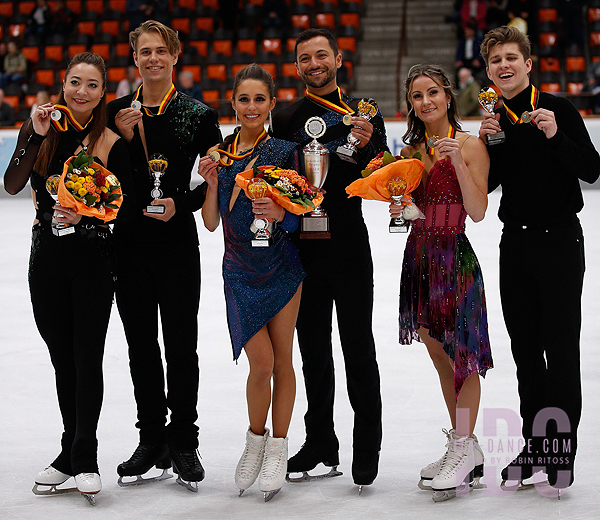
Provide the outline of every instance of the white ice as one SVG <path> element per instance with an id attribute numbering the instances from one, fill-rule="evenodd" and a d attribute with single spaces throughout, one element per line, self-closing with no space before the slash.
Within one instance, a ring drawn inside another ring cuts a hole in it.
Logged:
<path id="1" fill-rule="evenodd" d="M 482 265 L 487 291 L 490 331 L 495 367 L 483 381 L 481 411 L 476 431 L 487 457 L 485 481 L 489 487 L 444 503 L 433 503 L 431 493 L 417 489 L 420 468 L 442 456 L 445 438 L 440 429 L 449 427 L 436 374 L 422 344 L 401 347 L 396 339 L 399 275 L 406 235 L 388 234 L 387 204 L 375 202 L 364 203 L 375 265 L 375 302 L 374 329 L 382 383 L 384 435 L 378 479 L 359 496 L 351 478 L 351 438 L 352 416 L 344 383 L 343 360 L 336 335 L 335 352 L 337 372 L 336 428 L 339 439 L 342 477 L 305 484 L 287 484 L 271 502 L 264 503 L 256 484 L 240 498 L 232 478 L 248 424 L 244 391 L 248 365 L 243 355 L 238 365 L 233 364 L 225 317 L 220 267 L 223 247 L 221 230 L 211 234 L 201 227 L 202 281 L 199 348 L 201 371 L 199 398 L 200 451 L 207 476 L 194 495 L 171 480 L 123 489 L 117 486 L 116 465 L 129 457 L 138 442 L 126 344 L 115 307 L 112 316 L 105 356 L 105 399 L 99 426 L 99 464 L 104 487 L 93 508 L 77 493 L 52 497 L 34 496 L 31 491 L 35 474 L 51 462 L 58 453 L 61 425 L 49 355 L 33 321 L 27 284 L 30 226 L 33 216 L 31 200 L 0 198 L 0 317 L 0 520 L 101 518 L 114 520 L 173 518 L 181 519 L 252 518 L 276 519 L 425 518 L 455 519 L 487 517 L 512 520 L 530 518 L 590 519 L 600 517 L 599 479 L 595 467 L 600 461 L 597 438 L 599 434 L 600 356 L 600 190 L 585 190 L 586 206 L 580 215 L 586 236 L 587 269 L 583 299 L 582 366 L 584 402 L 575 483 L 558 501 L 531 490 L 498 497 L 499 470 L 513 454 L 504 447 L 509 440 L 506 423 L 498 420 L 498 433 L 483 433 L 495 424 L 484 418 L 484 412 L 491 416 L 506 408 L 513 418 L 519 413 L 515 370 L 501 313 L 498 291 L 498 245 L 501 226 L 496 216 L 500 193 L 492 193 L 486 219 L 477 225 L 469 221 L 466 230 Z M 61 269 L 78 269 L 81 273 L 81 311 L 79 319 L 86 320 L 94 333 L 93 274 L 65 260 L 48 273 L 48 283 L 57 286 L 56 306 L 47 310 L 61 320 L 60 279 Z M 296 346 L 297 401 L 289 434 L 291 454 L 295 453 L 304 440 L 303 416 L 306 406 L 299 353 Z M 560 220 L 560 186 L 556 189 L 556 199 L 547 202 L 556 209 L 555 218 Z M 561 335 L 561 324 L 558 318 L 554 333 Z M 556 293 L 556 307 L 561 306 L 561 295 Z"/>

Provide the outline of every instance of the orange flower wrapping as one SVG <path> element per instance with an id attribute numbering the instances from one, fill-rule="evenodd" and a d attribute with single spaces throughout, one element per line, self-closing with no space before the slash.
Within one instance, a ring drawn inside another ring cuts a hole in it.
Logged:
<path id="1" fill-rule="evenodd" d="M 268 187 L 268 189 L 265 196 L 269 197 L 277 204 L 282 207 L 287 211 L 294 214 L 299 215 L 309 212 L 314 209 L 310 207 L 306 208 L 303 205 L 295 203 L 280 194 L 280 190 L 266 183 Z M 254 177 L 254 171 L 250 169 L 236 175 L 236 182 L 244 191 L 248 198 L 253 198 L 248 190 L 248 186 Z M 320 205 L 323 199 L 323 195 L 318 192 L 312 201 L 315 206 L 316 207 Z M 274 166 L 268 165 L 258 167 L 259 170 L 263 171 L 275 168 Z M 297 180 L 303 180 L 299 177 Z"/>
<path id="2" fill-rule="evenodd" d="M 354 196 L 358 196 L 364 199 L 391 202 L 392 200 L 387 185 L 388 180 L 395 177 L 401 177 L 406 181 L 407 185 L 404 196 L 408 196 L 420 184 L 424 167 L 424 163 L 417 159 L 402 159 L 389 164 L 373 172 L 367 177 L 356 180 L 346 187 L 346 191 L 350 197 Z"/>
<path id="3" fill-rule="evenodd" d="M 97 218 L 105 222 L 108 222 L 116 218 L 118 211 L 119 210 L 102 206 L 98 207 L 91 207 L 75 199 L 71 193 L 67 189 L 65 185 L 65 180 L 69 163 L 76 156 L 72 156 L 65 164 L 60 178 L 58 190 L 58 200 L 61 206 L 68 208 L 74 208 L 78 214 Z M 91 165 L 94 169 L 98 169 L 108 180 L 113 179 L 117 182 L 115 176 L 107 169 L 95 162 Z M 122 195 L 119 198 L 111 203 L 119 207 L 121 206 L 123 199 L 121 188 L 116 188 L 113 192 Z"/>

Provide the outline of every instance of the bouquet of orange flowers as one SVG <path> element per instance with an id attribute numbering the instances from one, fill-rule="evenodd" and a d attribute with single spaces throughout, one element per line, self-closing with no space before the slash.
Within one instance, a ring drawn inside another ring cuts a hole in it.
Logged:
<path id="1" fill-rule="evenodd" d="M 79 214 L 95 217 L 107 222 L 115 218 L 122 203 L 122 191 L 118 180 L 115 175 L 94 161 L 94 156 L 88 156 L 83 150 L 79 154 L 66 161 L 59 183 L 58 192 L 59 201 L 62 206 L 75 208 Z"/>
<path id="2" fill-rule="evenodd" d="M 421 181 L 424 164 L 421 160 L 421 154 L 417 153 L 411 157 L 395 156 L 386 151 L 380 153 L 368 164 L 366 169 L 362 171 L 363 178 L 353 182 L 345 188 L 349 196 L 358 196 L 364 199 L 377 200 L 388 202 L 397 201 L 396 197 L 401 197 L 402 204 L 405 208 L 404 213 L 404 219 L 411 220 L 424 217 L 423 213 L 413 204 L 410 193 L 416 189 Z"/>
<path id="3" fill-rule="evenodd" d="M 263 179 L 269 186 L 266 196 L 270 197 L 273 201 L 288 211 L 294 214 L 299 215 L 310 211 L 321 204 L 323 197 L 322 193 L 317 192 L 312 189 L 308 180 L 303 176 L 294 170 L 284 169 L 274 166 L 254 166 L 252 170 L 247 170 L 241 173 L 236 176 L 236 181 L 239 186 L 244 189 L 247 196 L 251 198 L 248 192 L 248 185 L 253 178 Z"/>

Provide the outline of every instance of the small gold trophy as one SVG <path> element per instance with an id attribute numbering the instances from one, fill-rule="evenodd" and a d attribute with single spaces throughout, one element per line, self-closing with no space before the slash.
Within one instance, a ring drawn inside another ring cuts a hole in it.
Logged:
<path id="1" fill-rule="evenodd" d="M 356 138 L 350 133 L 347 137 L 347 143 L 337 148 L 336 153 L 342 159 L 355 164 L 357 163 L 356 155 L 357 151 L 356 145 L 360 144 L 360 139 Z M 363 98 L 358 104 L 356 112 L 356 116 L 364 118 L 368 121 L 374 117 L 377 113 L 377 103 L 371 98 Z"/>
<path id="2" fill-rule="evenodd" d="M 255 232 L 254 238 L 251 241 L 252 247 L 269 247 L 271 244 L 271 237 L 272 223 L 265 218 L 256 218 L 256 216 L 250 229 Z M 259 178 L 253 178 L 249 183 L 247 189 L 251 199 L 256 199 L 264 197 L 267 194 L 268 186 L 267 182 Z"/>
<path id="3" fill-rule="evenodd" d="M 494 114 L 494 109 L 498 100 L 498 93 L 491 87 L 483 87 L 478 95 L 478 99 L 481 106 L 489 113 Z M 499 144 L 505 141 L 505 132 L 501 131 L 494 134 L 487 134 L 486 137 L 488 145 L 492 145 Z"/>
<path id="4" fill-rule="evenodd" d="M 160 154 L 153 154 L 148 161 L 149 171 L 153 179 L 154 187 L 151 192 L 151 197 L 155 200 L 162 198 L 163 194 L 162 190 L 160 190 L 161 178 L 165 173 L 168 166 L 168 161 L 166 157 Z M 147 205 L 146 209 L 147 213 L 161 214 L 165 213 L 165 205 Z"/>
<path id="5" fill-rule="evenodd" d="M 407 187 L 407 183 L 405 179 L 398 177 L 388 179 L 386 186 L 395 205 L 401 206 L 402 198 L 406 191 Z M 389 233 L 407 232 L 409 228 L 409 222 L 405 220 L 402 214 L 395 218 L 391 218 L 389 226 Z"/>
<path id="6" fill-rule="evenodd" d="M 328 174 L 330 156 L 328 151 L 317 139 L 325 134 L 327 129 L 325 121 L 317 115 L 308 119 L 305 124 L 305 132 L 314 139 L 303 148 L 305 171 L 308 179 L 312 186 L 318 189 L 322 188 Z M 329 220 L 325 210 L 319 206 L 312 211 L 303 215 L 301 221 L 301 229 L 300 238 L 330 238 L 329 227 Z"/>
<path id="7" fill-rule="evenodd" d="M 60 237 L 61 236 L 67 235 L 75 232 L 75 228 L 69 224 L 56 221 L 57 217 L 63 218 L 65 216 L 55 211 L 52 218 L 52 223 L 51 225 L 53 234 Z M 55 202 L 58 203 L 58 188 L 60 179 L 60 175 L 56 174 L 48 177 L 46 181 L 46 189 Z"/>

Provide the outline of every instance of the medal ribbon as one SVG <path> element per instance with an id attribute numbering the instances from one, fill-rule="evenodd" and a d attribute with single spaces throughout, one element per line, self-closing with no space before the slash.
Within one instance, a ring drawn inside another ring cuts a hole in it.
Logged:
<path id="1" fill-rule="evenodd" d="M 70 110 L 67 106 L 55 104 L 54 106 L 54 110 L 57 110 L 62 113 L 65 114 L 64 123 L 62 123 L 63 118 L 57 121 L 51 118 L 51 122 L 58 132 L 66 132 L 68 128 L 68 121 L 79 131 L 81 131 L 87 127 L 93 119 L 93 114 L 87 123 L 83 126 L 75 119 Z"/>
<path id="2" fill-rule="evenodd" d="M 337 89 L 339 100 L 340 106 L 321 97 L 311 93 L 307 91 L 306 95 L 311 101 L 332 111 L 341 114 L 354 114 L 354 110 L 349 107 L 342 99 L 342 95 L 339 86 Z"/>
<path id="3" fill-rule="evenodd" d="M 150 117 L 154 117 L 163 114 L 166 110 L 170 102 L 176 94 L 176 89 L 173 83 L 165 96 L 161 102 L 159 106 L 158 112 L 155 114 L 149 111 L 146 107 L 142 105 L 142 109 L 144 110 L 145 114 Z M 135 101 L 142 96 L 143 83 L 138 88 L 133 99 Z"/>
<path id="4" fill-rule="evenodd" d="M 512 124 L 520 124 L 524 123 L 522 117 L 518 117 L 508 106 L 505 99 L 504 104 L 506 111 L 508 119 L 510 120 Z M 537 104 L 539 97 L 539 92 L 537 88 L 532 84 L 531 98 L 530 102 L 533 111 L 537 108 Z M 532 121 L 531 122 L 532 124 L 536 124 Z"/>
<path id="5" fill-rule="evenodd" d="M 427 154 L 432 155 L 434 155 L 435 148 L 429 146 L 429 138 L 427 133 L 425 130 L 425 142 L 426 150 Z M 456 129 L 452 126 L 450 125 L 448 130 L 447 137 L 452 138 L 454 138 L 456 134 Z"/>
<path id="6" fill-rule="evenodd" d="M 245 153 L 241 155 L 237 155 L 239 137 L 240 133 L 237 134 L 231 147 L 231 153 L 223 150 L 218 150 L 221 156 L 225 155 L 228 159 L 221 158 L 219 162 L 222 166 L 228 166 L 234 163 L 232 161 L 240 160 L 249 157 L 253 152 L 260 142 L 261 142 L 268 137 L 267 131 L 263 129 L 262 133 L 259 135 L 251 149 Z"/>

